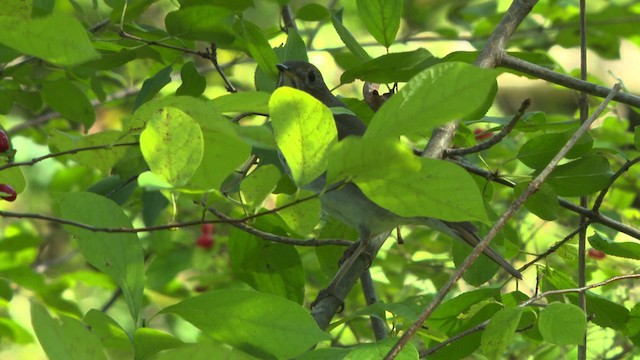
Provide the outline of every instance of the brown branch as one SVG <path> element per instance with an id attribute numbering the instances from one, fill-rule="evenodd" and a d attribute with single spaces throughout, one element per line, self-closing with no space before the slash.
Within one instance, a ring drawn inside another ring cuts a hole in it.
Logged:
<path id="1" fill-rule="evenodd" d="M 500 57 L 498 65 L 518 71 L 528 75 L 560 85 L 564 87 L 583 92 L 590 95 L 601 97 L 605 97 L 610 93 L 612 89 L 598 85 L 556 72 L 535 64 L 526 61 L 505 53 Z M 618 92 L 613 99 L 618 102 L 626 104 L 640 109 L 640 96 L 637 96 L 622 92 Z"/>

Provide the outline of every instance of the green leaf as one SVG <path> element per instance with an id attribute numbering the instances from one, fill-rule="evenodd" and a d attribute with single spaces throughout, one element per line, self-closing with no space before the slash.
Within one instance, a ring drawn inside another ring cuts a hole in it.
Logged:
<path id="1" fill-rule="evenodd" d="M 317 325 L 306 309 L 291 301 L 277 296 L 246 290 L 221 290 L 210 292 L 184 300 L 177 304 L 164 309 L 161 313 L 171 313 L 180 316 L 205 332 L 215 339 L 247 352 L 260 358 L 290 358 L 301 354 L 320 341 L 331 339 L 328 335 L 319 329 Z"/>
<path id="2" fill-rule="evenodd" d="M 135 112 L 129 126 L 136 129 L 144 127 L 146 122 L 155 117 L 164 109 L 170 107 L 179 109 L 195 120 L 199 125 L 202 134 L 204 149 L 201 162 L 190 181 L 185 187 L 195 190 L 208 191 L 219 189 L 223 181 L 239 166 L 247 159 L 251 152 L 251 147 L 239 138 L 237 133 L 244 134 L 240 127 L 232 123 L 213 108 L 213 110 L 209 102 L 191 97 L 184 97 L 168 96 L 168 97 L 151 101 Z"/>
<path id="3" fill-rule="evenodd" d="M 155 354 L 167 349 L 173 349 L 182 347 L 185 344 L 177 338 L 171 335 L 161 331 L 147 327 L 146 327 L 136 329 L 133 338 L 133 344 L 135 348 L 135 352 L 136 358 L 142 359 L 146 359 Z M 193 359 L 191 356 L 189 359 Z"/>
<path id="4" fill-rule="evenodd" d="M 64 117 L 69 120 L 83 124 L 86 132 L 92 126 L 95 120 L 95 112 L 93 106 L 84 92 L 77 88 L 73 83 L 66 79 L 61 79 L 54 81 L 42 81 L 42 95 L 45 102 Z"/>
<path id="5" fill-rule="evenodd" d="M 251 56 L 256 62 L 262 72 L 269 75 L 272 79 L 277 79 L 279 75 L 276 65 L 279 63 L 278 59 L 274 51 L 260 28 L 256 25 L 247 21 L 242 22 L 243 35 L 246 41 L 245 44 Z"/>
<path id="6" fill-rule="evenodd" d="M 144 262 L 142 249 L 138 236 L 134 233 L 115 233 L 97 232 L 68 225 L 65 225 L 65 229 L 76 237 L 80 250 L 85 258 L 90 264 L 111 277 L 122 290 L 127 305 L 135 323 L 137 323 L 142 305 L 142 298 L 144 286 Z M 112 201 L 101 196 L 92 193 L 76 192 L 75 193 L 57 194 L 54 197 L 57 205 L 56 214 L 65 219 L 97 227 L 116 228 L 132 228 L 131 222 L 122 209 Z"/>
<path id="7" fill-rule="evenodd" d="M 437 60 L 426 49 L 420 48 L 414 51 L 386 54 L 374 59 L 365 62 L 348 70 L 341 75 L 341 83 L 350 83 L 357 79 L 377 83 L 406 82 L 421 71 L 435 64 Z"/>
<path id="8" fill-rule="evenodd" d="M 105 313 L 95 309 L 91 309 L 85 316 L 83 320 L 95 335 L 99 336 L 103 345 L 107 351 L 111 350 L 121 355 L 135 356 L 132 345 L 127 333 L 122 328 L 119 324 Z"/>
<path id="9" fill-rule="evenodd" d="M 374 343 L 362 343 L 355 347 L 345 357 L 329 357 L 332 359 L 357 360 L 364 359 L 382 359 L 392 348 L 398 342 L 399 338 L 388 337 L 382 340 L 380 340 Z M 420 358 L 419 357 L 418 351 L 413 343 L 408 343 L 394 359 L 401 360 L 412 360 Z"/>
<path id="10" fill-rule="evenodd" d="M 319 223 L 321 211 L 321 207 L 319 198 L 313 198 L 278 211 L 278 214 L 292 231 L 306 238 Z M 276 207 L 281 207 L 285 205 L 310 196 L 314 194 L 314 192 L 302 190 L 292 196 L 285 194 L 278 194 L 276 201 Z"/>
<path id="11" fill-rule="evenodd" d="M 543 183 L 538 190 L 526 200 L 525 207 L 534 214 L 544 220 L 551 221 L 558 219 L 558 214 L 560 207 L 555 191 L 549 184 Z M 514 193 L 516 197 L 521 195 L 531 182 L 523 182 L 518 184 L 514 188 Z"/>
<path id="12" fill-rule="evenodd" d="M 331 14 L 327 8 L 319 4 L 311 3 L 312 4 L 307 4 L 303 6 L 297 11 L 295 15 L 297 19 L 305 21 L 320 21 L 328 18 Z"/>
<path id="13" fill-rule="evenodd" d="M 495 89 L 495 80 L 497 72 L 493 70 L 482 69 L 463 63 L 444 63 L 432 66 L 416 75 L 397 93 L 384 103 L 372 119 L 365 136 L 381 139 L 419 132 L 424 132 L 444 123 L 465 118 L 486 110 L 491 105 L 486 102 L 493 97 L 494 93 L 488 89 Z"/>
<path id="14" fill-rule="evenodd" d="M 612 174 L 609 163 L 605 157 L 601 155 L 589 155 L 579 159 L 559 166 L 551 173 L 546 182 L 551 185 L 559 196 L 576 196 L 587 195 L 595 192 L 601 190 L 608 185 Z"/>
<path id="15" fill-rule="evenodd" d="M 255 92 L 242 92 L 227 94 L 213 99 L 209 102 L 215 109 L 222 113 L 233 112 L 253 112 L 267 114 L 269 111 L 268 104 L 271 93 L 257 91 Z"/>
<path id="16" fill-rule="evenodd" d="M 232 1 L 224 0 L 179 0 L 182 9 L 190 6 L 209 5 L 224 7 L 230 10 L 241 11 L 253 6 L 254 6 L 254 0 L 236 0 Z"/>
<path id="17" fill-rule="evenodd" d="M 81 148 L 97 146 L 105 146 L 105 148 L 79 152 L 75 154 L 68 155 L 65 157 L 90 168 L 99 170 L 104 174 L 109 174 L 114 166 L 120 161 L 124 159 L 128 152 L 136 149 L 136 146 L 124 146 L 116 147 L 108 146 L 118 143 L 135 142 L 134 137 L 129 135 L 125 136 L 123 132 L 115 130 L 108 130 L 71 139 L 66 133 L 54 129 L 52 133 L 52 139 L 50 144 L 56 147 L 58 151 L 66 151 Z"/>
<path id="18" fill-rule="evenodd" d="M 0 184 L 8 184 L 13 187 L 18 195 L 24 191 L 26 187 L 26 180 L 22 172 L 21 167 L 16 166 L 14 167 L 6 168 L 0 172 Z"/>
<path id="19" fill-rule="evenodd" d="M 386 177 L 386 173 L 407 173 L 419 171 L 421 165 L 420 161 L 407 146 L 397 141 L 374 141 L 366 137 L 355 137 L 351 136 L 344 139 L 331 148 L 329 154 L 327 176 L 327 183 L 332 184 L 345 179 L 364 181 L 381 177 Z M 380 172 L 384 168 L 384 175 Z"/>
<path id="20" fill-rule="evenodd" d="M 288 87 L 280 87 L 273 94 L 269 103 L 270 112 L 274 133 L 278 147 L 284 156 L 290 169 L 293 180 L 299 187 L 307 184 L 321 175 L 327 168 L 328 149 L 337 141 L 337 131 L 333 116 L 327 107 L 310 95 L 302 91 Z"/>
<path id="21" fill-rule="evenodd" d="M 334 27 L 340 38 L 350 51 L 357 57 L 360 62 L 365 62 L 372 59 L 368 54 L 349 31 L 342 23 L 342 13 L 343 9 L 340 10 L 333 13 L 332 18 L 332 22 Z"/>
<path id="22" fill-rule="evenodd" d="M 393 44 L 395 37 L 400 26 L 400 21 L 402 16 L 403 4 L 403 0 L 357 0 L 357 6 L 359 15 L 370 33 L 380 44 L 388 48 Z"/>
<path id="23" fill-rule="evenodd" d="M 381 206 L 399 215 L 406 217 L 430 217 L 450 221 L 457 221 L 474 220 L 487 221 L 487 216 L 481 194 L 473 178 L 464 170 L 460 167 L 447 161 L 427 158 L 420 158 L 422 166 L 417 172 L 387 173 L 385 169 L 378 169 L 379 175 L 366 179 L 354 181 L 367 197 Z"/>
<path id="24" fill-rule="evenodd" d="M 436 309 L 431 317 L 426 324 L 432 324 L 436 327 L 444 331 L 451 328 L 457 319 L 467 314 L 474 305 L 488 301 L 494 301 L 493 299 L 499 296 L 500 292 L 500 288 L 489 288 L 491 287 L 468 291 L 461 294 L 452 299 L 446 301 Z"/>
<path id="25" fill-rule="evenodd" d="M 140 91 L 136 97 L 133 107 L 134 111 L 147 102 L 153 98 L 163 87 L 171 82 L 171 76 L 172 67 L 171 65 L 164 68 L 155 74 L 150 78 L 144 81 Z"/>
<path id="26" fill-rule="evenodd" d="M 522 146 L 518 153 L 518 159 L 523 163 L 533 169 L 540 169 L 545 167 L 574 134 L 575 130 L 572 129 L 562 133 L 557 133 L 543 134 L 528 141 Z M 567 155 L 566 158 L 570 159 L 579 157 L 587 153 L 593 147 L 593 138 L 587 133 L 580 138 Z"/>
<path id="27" fill-rule="evenodd" d="M 304 273 L 300 257 L 294 247 L 288 245 L 269 242 L 243 231 L 233 229 L 230 234 L 229 245 L 230 258 L 233 265 L 233 272 L 243 281 L 258 291 L 280 296 L 302 304 L 304 300 Z M 262 222 L 260 228 L 267 226 Z M 274 232 L 274 228 L 269 232 Z"/>
<path id="28" fill-rule="evenodd" d="M 151 170 L 168 182 L 176 187 L 185 185 L 198 168 L 203 157 L 204 140 L 202 132 L 198 124 L 189 115 L 178 109 L 169 107 L 157 113 L 150 119 L 140 137 L 140 146 L 144 157 Z"/>
<path id="29" fill-rule="evenodd" d="M 578 306 L 570 304 L 559 303 L 555 302 L 550 304 L 543 309 L 540 313 L 538 328 L 545 341 L 557 345 L 578 345 L 583 344 L 587 325 L 586 316 Z"/>
<path id="30" fill-rule="evenodd" d="M 198 71 L 195 66 L 193 62 L 189 61 L 182 66 L 181 73 L 181 77 L 182 83 L 180 87 L 176 90 L 176 95 L 181 95 L 197 97 L 201 95 L 206 88 L 206 80 Z"/>
<path id="31" fill-rule="evenodd" d="M 165 19 L 165 25 L 168 33 L 185 39 L 200 40 L 208 42 L 214 42 L 219 46 L 227 46 L 235 40 L 236 36 L 233 30 L 234 12 L 225 8 L 209 5 L 199 5 L 182 8 L 179 10 L 168 13 Z"/>
<path id="32" fill-rule="evenodd" d="M 602 237 L 600 234 L 596 233 L 588 238 L 590 245 L 596 249 L 601 251 L 609 255 L 631 259 L 640 260 L 640 244 L 633 242 L 618 242 Z"/>
<path id="33" fill-rule="evenodd" d="M 88 329 L 86 325 L 73 318 L 67 316 L 61 315 L 59 319 L 54 319 L 43 306 L 35 302 L 31 302 L 31 322 L 38 339 L 48 358 L 52 360 L 65 360 L 69 359 L 73 360 L 98 359 L 107 359 L 104 352 L 100 339 Z"/>
<path id="34" fill-rule="evenodd" d="M 198 343 L 188 344 L 176 349 L 171 349 L 162 351 L 149 358 L 151 360 L 182 360 L 186 359 L 193 360 L 210 360 L 214 353 L 216 358 L 221 359 L 246 360 L 255 360 L 259 359 L 237 349 L 216 342 L 199 340 Z"/>
<path id="35" fill-rule="evenodd" d="M 14 16 L 0 16 L 0 43 L 28 55 L 34 56 L 50 63 L 61 66 L 71 66 L 83 63 L 98 58 L 99 54 L 94 48 L 88 36 L 87 31 L 76 18 L 59 13 L 48 16 L 35 18 L 30 20 Z M 74 96 L 66 95 L 71 99 L 75 99 Z"/>
<path id="36" fill-rule="evenodd" d="M 257 168 L 246 177 L 243 180 L 240 187 L 245 203 L 253 209 L 259 208 L 267 197 L 275 188 L 281 176 L 279 169 L 273 165 L 264 165 Z"/>
<path id="37" fill-rule="evenodd" d="M 593 317 L 590 321 L 601 327 L 608 327 L 620 331 L 624 331 L 626 321 L 629 319 L 630 311 L 623 305 L 610 300 L 600 295 L 588 292 L 587 293 L 587 313 Z M 577 301 L 577 296 L 574 296 Z"/>
<path id="38" fill-rule="evenodd" d="M 516 330 L 522 314 L 525 309 L 521 307 L 507 307 L 497 312 L 492 318 L 482 334 L 482 350 L 485 356 L 489 359 L 501 359 L 505 353 L 506 348 L 511 342 Z"/>
<path id="39" fill-rule="evenodd" d="M 634 140 L 635 146 L 637 150 L 640 150 L 640 126 L 635 126 L 634 129 Z"/>

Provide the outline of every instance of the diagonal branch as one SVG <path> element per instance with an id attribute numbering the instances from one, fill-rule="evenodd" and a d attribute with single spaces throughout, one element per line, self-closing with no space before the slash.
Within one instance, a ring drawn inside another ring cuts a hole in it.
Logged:
<path id="1" fill-rule="evenodd" d="M 610 94 L 592 115 L 584 122 L 550 162 L 529 185 L 500 218 L 481 241 L 473 250 L 460 267 L 449 279 L 445 285 L 439 290 L 433 300 L 421 314 L 416 322 L 410 326 L 386 356 L 385 359 L 393 359 L 420 329 L 425 321 L 429 318 L 438 305 L 442 302 L 447 294 L 486 247 L 487 248 L 491 241 L 506 224 L 507 222 L 532 194 L 537 191 L 542 184 L 583 134 L 587 132 L 590 126 L 599 116 L 603 112 L 610 101 L 621 88 L 621 84 L 616 84 Z"/>

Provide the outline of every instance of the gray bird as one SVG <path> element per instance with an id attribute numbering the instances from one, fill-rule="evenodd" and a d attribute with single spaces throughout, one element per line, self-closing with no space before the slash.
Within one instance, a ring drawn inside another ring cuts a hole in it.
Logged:
<path id="1" fill-rule="evenodd" d="M 475 246 L 479 243 L 480 239 L 476 233 L 476 228 L 470 222 L 449 222 L 441 220 L 423 217 L 403 217 L 381 207 L 372 201 L 353 183 L 346 183 L 335 190 L 326 192 L 320 198 L 322 210 L 349 226 L 359 230 L 361 241 L 369 239 L 375 236 L 391 230 L 400 225 L 425 225 L 458 239 L 462 240 L 471 246 Z M 289 86 L 307 92 L 328 107 L 346 107 L 346 105 L 333 95 L 326 85 L 320 72 L 314 65 L 304 61 L 288 61 L 277 65 L 280 75 L 278 86 Z M 334 115 L 339 140 L 349 136 L 364 136 L 366 125 L 356 116 L 348 114 Z M 516 278 L 522 279 L 522 275 L 500 255 L 491 248 L 486 248 L 483 253 Z M 325 189 L 325 176 L 321 176 L 306 187 L 318 193 Z"/>

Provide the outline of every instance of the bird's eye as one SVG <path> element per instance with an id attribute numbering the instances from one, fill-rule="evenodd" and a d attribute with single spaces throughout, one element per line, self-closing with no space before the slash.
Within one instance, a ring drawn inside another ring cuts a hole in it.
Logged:
<path id="1" fill-rule="evenodd" d="M 316 78 L 316 73 L 312 70 L 307 74 L 309 83 L 311 83 L 315 82 Z"/>

